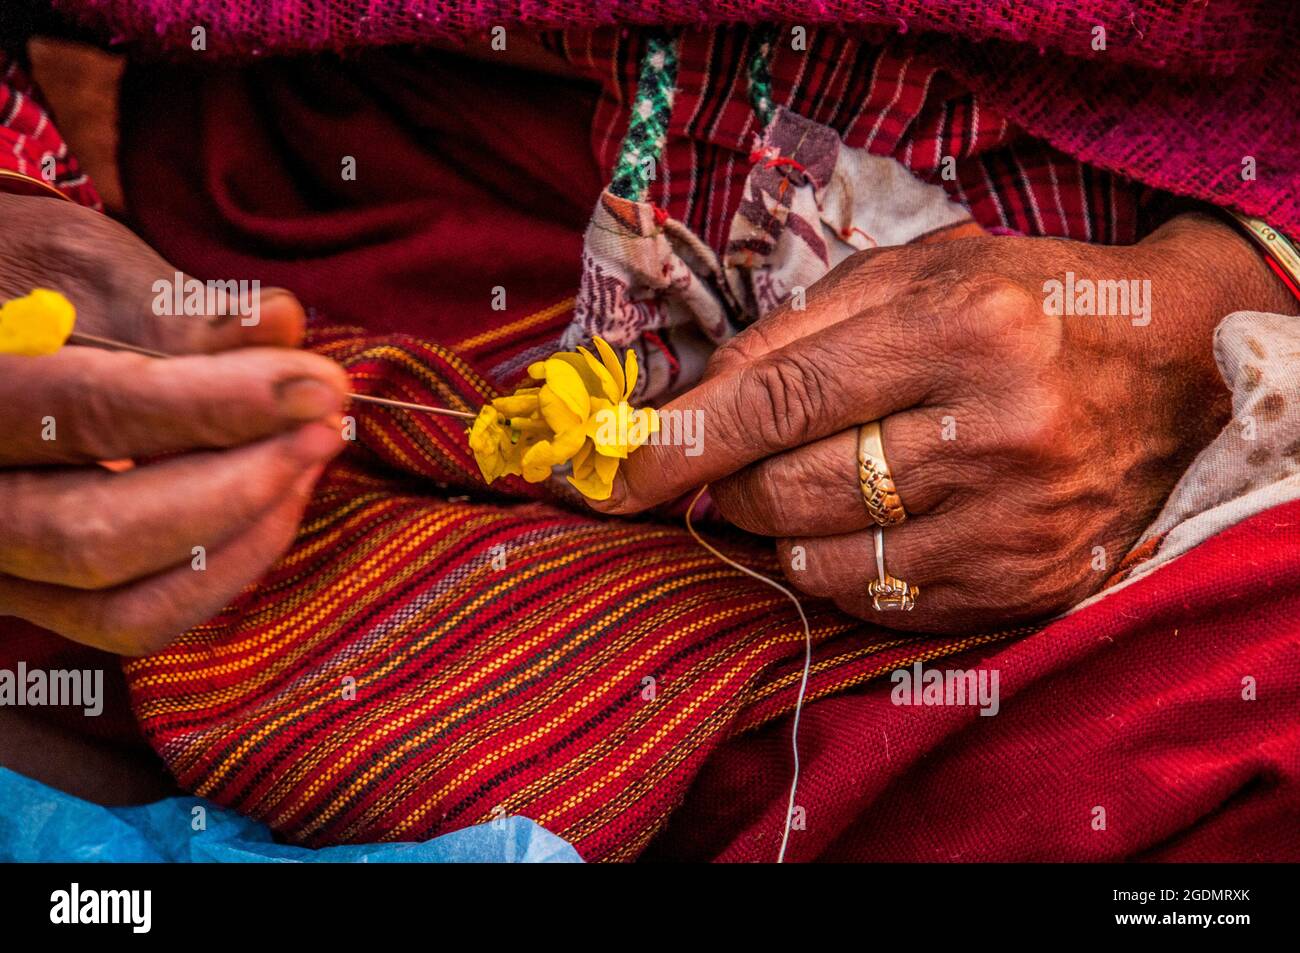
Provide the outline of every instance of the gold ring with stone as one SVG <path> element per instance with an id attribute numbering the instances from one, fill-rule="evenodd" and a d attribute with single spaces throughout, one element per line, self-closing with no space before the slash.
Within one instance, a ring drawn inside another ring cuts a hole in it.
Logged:
<path id="1" fill-rule="evenodd" d="M 888 574 L 885 567 L 884 554 L 883 527 L 877 525 L 873 529 L 875 540 L 875 550 L 877 573 L 877 579 L 869 584 L 868 591 L 872 598 L 873 608 L 877 611 L 910 611 L 914 609 L 920 588 Z"/>
<path id="2" fill-rule="evenodd" d="M 903 522 L 907 515 L 898 493 L 884 454 L 881 423 L 877 420 L 862 425 L 859 431 L 858 451 L 859 479 L 862 496 L 873 521 L 879 526 L 891 526 Z"/>

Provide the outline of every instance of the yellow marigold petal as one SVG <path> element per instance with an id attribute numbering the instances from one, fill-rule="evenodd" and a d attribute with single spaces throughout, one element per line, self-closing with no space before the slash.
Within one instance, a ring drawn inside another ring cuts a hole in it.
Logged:
<path id="1" fill-rule="evenodd" d="M 634 449 L 644 445 L 649 441 L 650 435 L 658 431 L 659 424 L 657 415 L 651 407 L 637 410 L 631 411 L 628 428 L 628 445 Z"/>
<path id="2" fill-rule="evenodd" d="M 529 434 L 547 438 L 553 431 L 549 423 L 539 417 L 511 417 L 510 422 L 510 428 L 521 434 Z"/>
<path id="3" fill-rule="evenodd" d="M 495 398 L 491 403 L 504 417 L 525 417 L 533 415 L 539 411 L 539 402 L 540 388 L 531 388 L 518 391 L 514 394 Z"/>
<path id="4" fill-rule="evenodd" d="M 548 390 L 560 398 L 569 409 L 584 421 L 590 413 L 590 395 L 576 367 L 565 359 L 551 358 L 546 361 L 546 383 L 541 396 Z"/>
<path id="5" fill-rule="evenodd" d="M 566 431 L 575 426 L 585 424 L 585 419 L 572 411 L 566 403 L 551 388 L 545 387 L 540 396 L 540 409 L 542 418 L 545 425 L 552 433 Z"/>
<path id="6" fill-rule="evenodd" d="M 638 363 L 635 351 L 629 348 L 626 353 L 626 357 L 625 361 L 626 365 L 625 370 L 626 381 L 625 390 L 620 398 L 625 400 L 629 398 L 634 390 L 638 377 Z"/>
<path id="7" fill-rule="evenodd" d="M 571 461 L 574 472 L 579 473 L 585 472 L 594 467 L 594 463 L 590 462 L 593 456 L 594 450 L 594 445 L 588 440 L 584 440 L 583 444 L 573 456 Z"/>
<path id="8" fill-rule="evenodd" d="M 612 443 L 596 443 L 595 448 L 598 455 L 603 458 L 612 459 L 626 459 L 629 449 L 628 444 Z"/>
<path id="9" fill-rule="evenodd" d="M 595 471 L 602 481 L 611 483 L 618 469 L 619 463 L 619 459 L 610 457 L 598 456 L 595 459 Z"/>
<path id="10" fill-rule="evenodd" d="M 557 435 L 552 442 L 555 464 L 568 463 L 575 455 L 582 450 L 586 441 L 585 427 L 580 425 Z"/>
<path id="11" fill-rule="evenodd" d="M 543 440 L 537 442 L 524 453 L 521 461 L 522 475 L 527 482 L 536 483 L 544 481 L 551 475 L 554 464 L 553 448 L 550 441 Z"/>
<path id="12" fill-rule="evenodd" d="M 496 448 L 495 435 L 491 433 L 492 428 L 497 425 L 500 416 L 490 404 L 481 408 L 470 429 L 469 442 L 470 448 L 476 452 L 482 451 L 486 452 Z"/>
<path id="13" fill-rule="evenodd" d="M 612 347 L 601 337 L 595 336 L 593 340 L 604 365 L 614 380 L 617 396 L 610 398 L 615 401 L 623 399 L 626 389 L 623 367 Z"/>
<path id="14" fill-rule="evenodd" d="M 485 481 L 491 483 L 505 472 L 507 466 L 501 448 L 504 431 L 500 424 L 500 416 L 490 404 L 483 407 L 472 425 L 469 438 L 469 445 Z"/>
<path id="15" fill-rule="evenodd" d="M 584 477 L 568 476 L 568 482 L 581 492 L 587 498 L 598 501 L 608 499 L 612 492 L 612 477 L 609 481 L 601 479 L 595 471 Z"/>
<path id="16" fill-rule="evenodd" d="M 627 456 L 627 404 L 621 403 L 612 408 L 602 409 L 588 421 L 588 431 L 598 453 L 606 456 L 622 458 Z"/>
<path id="17" fill-rule="evenodd" d="M 564 361 L 574 368 L 579 375 L 588 394 L 592 396 L 598 396 L 607 388 L 601 375 L 608 377 L 602 366 L 599 374 L 595 372 L 586 359 L 581 353 L 565 352 L 556 352 L 551 359 Z"/>
<path id="18" fill-rule="evenodd" d="M 599 383 L 598 391 L 611 401 L 618 401 L 620 397 L 615 383 L 607 368 L 593 355 L 585 347 L 579 346 L 579 352 L 584 361 L 589 373 L 595 377 Z"/>

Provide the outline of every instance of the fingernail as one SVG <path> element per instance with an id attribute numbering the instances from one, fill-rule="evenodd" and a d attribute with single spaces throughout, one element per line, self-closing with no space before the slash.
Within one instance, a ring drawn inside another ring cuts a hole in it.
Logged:
<path id="1" fill-rule="evenodd" d="M 276 397 L 281 413 L 290 419 L 308 421 L 339 413 L 342 408 L 343 397 L 337 391 L 318 379 L 310 378 L 295 378 L 276 385 Z"/>
<path id="2" fill-rule="evenodd" d="M 617 513 L 626 498 L 626 485 L 622 474 L 616 474 L 612 483 L 610 496 L 604 500 L 587 500 L 589 506 L 598 511 L 608 513 Z"/>
<path id="3" fill-rule="evenodd" d="M 264 302 L 275 297 L 293 295 L 288 289 L 276 286 L 277 287 L 262 288 L 259 293 L 260 299 Z"/>
<path id="4" fill-rule="evenodd" d="M 292 438 L 292 450 L 304 463 L 314 464 L 329 460 L 343 448 L 343 440 L 338 431 L 325 424 L 313 423 L 299 429 Z"/>

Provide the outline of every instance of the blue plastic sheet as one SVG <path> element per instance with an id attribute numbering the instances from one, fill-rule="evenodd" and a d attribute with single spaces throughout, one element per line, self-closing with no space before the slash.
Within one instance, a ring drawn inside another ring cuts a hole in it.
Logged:
<path id="1" fill-rule="evenodd" d="M 574 847 L 524 817 L 503 818 L 418 843 L 391 843 L 335 846 L 315 850 L 276 843 L 268 827 L 200 798 L 179 797 L 140 806 L 110 808 L 92 804 L 0 767 L 0 860 L 27 862 L 233 862 L 286 863 L 349 862 L 378 863 L 543 862 L 582 862 Z"/>

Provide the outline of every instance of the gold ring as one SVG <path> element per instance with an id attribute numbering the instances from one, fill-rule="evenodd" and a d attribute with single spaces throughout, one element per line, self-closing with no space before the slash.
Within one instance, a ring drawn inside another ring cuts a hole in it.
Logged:
<path id="1" fill-rule="evenodd" d="M 883 528 L 877 525 L 873 530 L 875 538 L 875 551 L 878 577 L 869 584 L 868 591 L 872 598 L 873 608 L 877 611 L 913 611 L 920 589 L 886 573 L 884 559 Z"/>
<path id="2" fill-rule="evenodd" d="M 881 425 L 879 420 L 862 425 L 859 431 L 858 456 L 860 489 L 867 508 L 874 522 L 879 526 L 891 526 L 903 522 L 907 515 L 896 488 L 884 454 Z"/>

